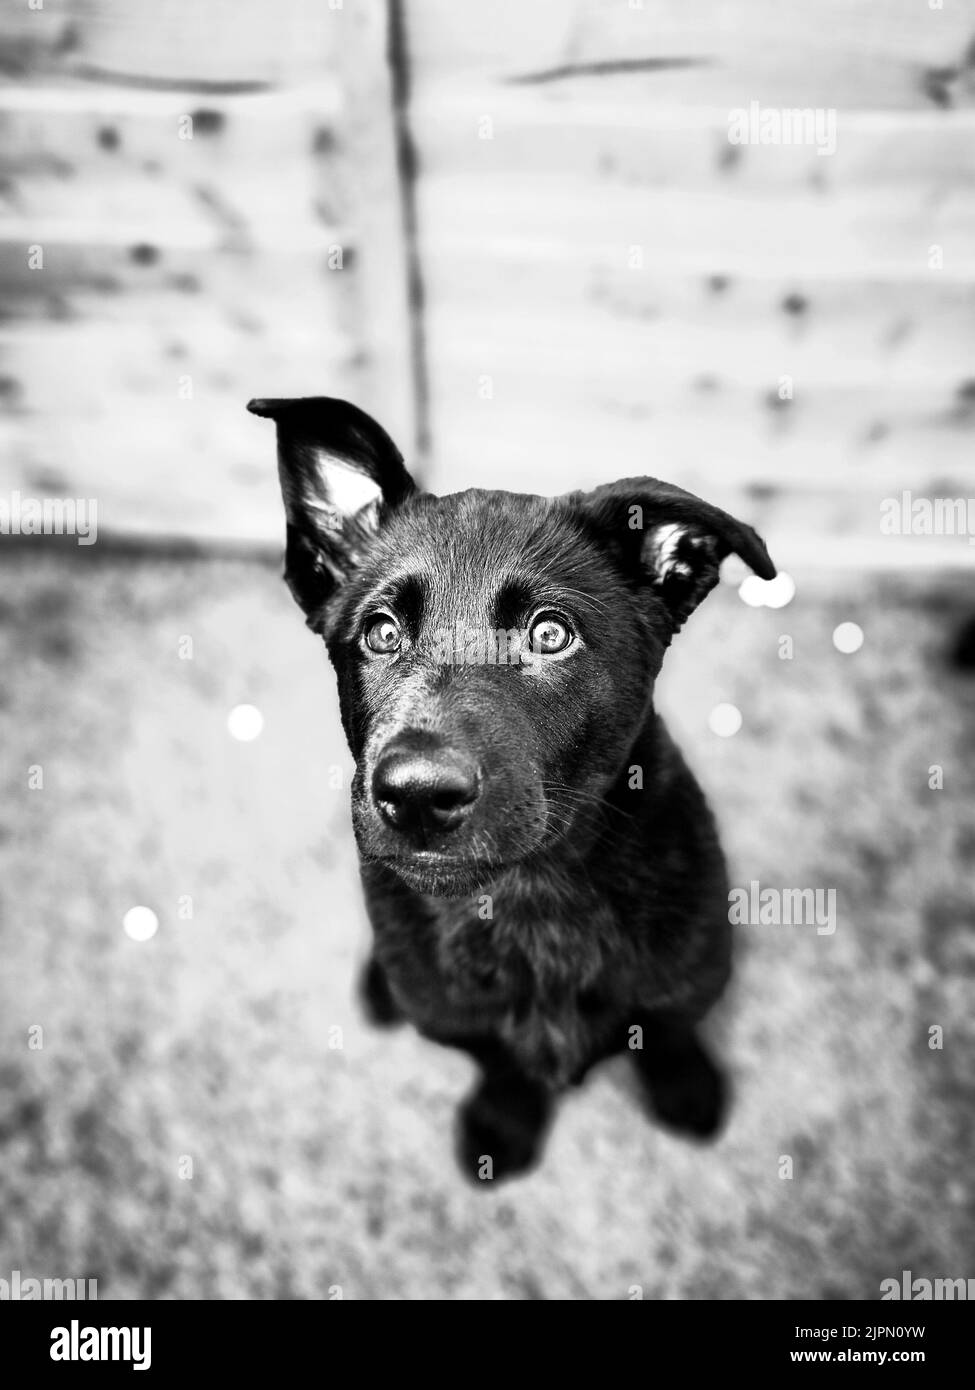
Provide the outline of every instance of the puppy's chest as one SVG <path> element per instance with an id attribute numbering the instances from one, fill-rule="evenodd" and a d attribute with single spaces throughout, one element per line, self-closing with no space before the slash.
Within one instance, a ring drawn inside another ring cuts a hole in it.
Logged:
<path id="1" fill-rule="evenodd" d="M 570 917 L 560 915 L 549 905 L 500 900 L 490 905 L 491 916 L 466 913 L 445 913 L 438 924 L 437 956 L 442 976 L 456 995 L 493 996 L 519 1010 L 533 1001 L 542 1004 L 556 1001 L 570 993 L 591 987 L 602 970 L 604 955 L 606 909 L 590 904 L 580 904 Z"/>
<path id="2" fill-rule="evenodd" d="M 481 900 L 476 911 L 452 905 L 441 913 L 437 926 L 437 964 L 450 1002 L 493 1015 L 498 1032 L 521 1058 L 527 1069 L 560 1081 L 566 1080 L 584 1058 L 587 1028 L 579 1000 L 603 987 L 620 958 L 617 928 L 608 906 L 592 892 L 568 892 L 559 886 L 553 891 L 509 890 Z"/>

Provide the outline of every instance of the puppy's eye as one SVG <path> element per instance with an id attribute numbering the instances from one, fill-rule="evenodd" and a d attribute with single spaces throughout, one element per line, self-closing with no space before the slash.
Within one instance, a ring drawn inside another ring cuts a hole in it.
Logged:
<path id="1" fill-rule="evenodd" d="M 374 652 L 381 654 L 389 654 L 398 650 L 402 642 L 402 631 L 394 619 L 387 614 L 379 614 L 372 618 L 366 626 L 365 635 L 366 645 Z"/>
<path id="2" fill-rule="evenodd" d="M 572 643 L 574 635 L 567 622 L 557 613 L 542 613 L 534 619 L 529 629 L 529 644 L 532 651 L 546 655 L 556 654 L 564 650 Z"/>

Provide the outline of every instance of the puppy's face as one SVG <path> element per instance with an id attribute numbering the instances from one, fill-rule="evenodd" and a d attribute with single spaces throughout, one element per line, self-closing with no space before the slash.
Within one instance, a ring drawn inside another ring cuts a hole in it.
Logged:
<path id="1" fill-rule="evenodd" d="M 672 634 L 715 582 L 721 557 L 734 548 L 765 578 L 775 572 L 755 532 L 687 494 L 651 479 L 638 479 L 559 499 L 475 491 L 439 498 L 417 492 L 390 440 L 370 418 L 342 402 L 318 399 L 250 403 L 252 411 L 277 419 L 282 483 L 288 519 L 287 579 L 312 628 L 322 633 L 337 672 L 343 721 L 355 762 L 353 820 L 361 856 L 390 866 L 410 887 L 442 896 L 475 892 L 505 868 L 585 832 L 603 795 L 620 774 L 652 703 L 653 683 Z"/>
<path id="2" fill-rule="evenodd" d="M 646 711 L 668 634 L 662 613 L 654 619 L 570 509 L 537 497 L 472 492 L 440 499 L 425 496 L 405 503 L 382 528 L 327 619 L 328 647 L 338 674 L 343 716 L 357 767 L 353 788 L 353 816 L 361 854 L 390 864 L 410 885 L 433 893 L 469 892 L 509 865 L 566 835 L 615 777 Z"/>

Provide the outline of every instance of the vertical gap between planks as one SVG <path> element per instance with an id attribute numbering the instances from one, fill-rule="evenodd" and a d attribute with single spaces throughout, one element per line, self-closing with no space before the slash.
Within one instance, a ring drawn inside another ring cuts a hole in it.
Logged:
<path id="1" fill-rule="evenodd" d="M 391 78 L 392 113 L 399 194 L 405 250 L 406 285 L 409 315 L 410 358 L 414 400 L 416 460 L 414 472 L 421 487 L 431 444 L 430 405 L 425 333 L 425 295 L 419 241 L 416 188 L 419 169 L 416 148 L 410 122 L 411 81 L 409 43 L 404 0 L 388 0 L 387 55 Z"/>

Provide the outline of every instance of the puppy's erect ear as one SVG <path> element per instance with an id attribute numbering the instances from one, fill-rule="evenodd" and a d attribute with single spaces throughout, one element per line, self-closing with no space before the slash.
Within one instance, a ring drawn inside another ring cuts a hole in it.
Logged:
<path id="1" fill-rule="evenodd" d="M 624 571 L 638 586 L 646 586 L 665 602 L 675 633 L 718 581 L 720 563 L 730 552 L 739 555 L 761 579 L 771 580 L 777 573 L 763 541 L 751 527 L 676 486 L 647 477 L 620 480 L 586 493 L 571 494 L 568 499 L 586 526 L 612 553 Z"/>
<path id="2" fill-rule="evenodd" d="M 357 566 L 363 548 L 376 533 L 385 515 L 417 490 L 396 447 L 383 429 L 367 414 L 345 401 L 323 397 L 289 399 L 254 399 L 246 407 L 253 414 L 276 421 L 280 480 L 287 521 L 285 579 L 313 626 L 327 600 Z"/>

